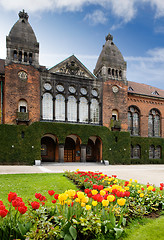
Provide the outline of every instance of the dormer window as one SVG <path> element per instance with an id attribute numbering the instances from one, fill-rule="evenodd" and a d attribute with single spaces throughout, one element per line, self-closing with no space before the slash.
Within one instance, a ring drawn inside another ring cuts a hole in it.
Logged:
<path id="1" fill-rule="evenodd" d="M 159 95 L 159 93 L 155 90 L 155 91 L 151 93 L 154 95 Z"/>
<path id="2" fill-rule="evenodd" d="M 132 87 L 130 85 L 128 88 L 128 91 L 134 91 Z"/>

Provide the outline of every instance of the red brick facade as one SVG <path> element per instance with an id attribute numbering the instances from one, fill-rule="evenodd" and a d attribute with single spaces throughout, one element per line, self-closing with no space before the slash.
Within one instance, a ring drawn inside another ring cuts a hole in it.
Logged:
<path id="1" fill-rule="evenodd" d="M 141 96 L 130 95 L 129 93 L 128 100 L 128 107 L 131 106 L 135 106 L 139 109 L 140 113 L 140 136 L 145 137 L 149 136 L 148 135 L 148 117 L 151 109 L 155 109 L 159 110 L 161 118 L 160 126 L 161 124 L 161 137 L 164 137 L 164 100 L 162 99 L 155 98 L 151 97 Z"/>
<path id="2" fill-rule="evenodd" d="M 123 81 L 109 80 L 105 82 L 104 81 L 103 90 L 103 125 L 107 127 L 110 127 L 110 121 L 112 117 L 112 112 L 113 110 L 117 110 L 118 112 L 118 119 L 122 120 L 121 121 L 121 127 L 122 131 L 127 131 L 128 128 L 127 123 L 127 105 L 128 107 L 127 98 L 127 92 L 128 88 Z M 113 86 L 117 86 L 118 88 L 118 92 L 116 93 L 113 92 L 112 88 Z"/>
<path id="3" fill-rule="evenodd" d="M 40 76 L 39 71 L 32 66 L 28 65 L 30 66 L 19 64 L 14 64 L 14 63 L 5 67 L 5 76 L 4 97 L 4 123 L 7 124 L 16 124 L 16 120 L 17 116 L 16 115 L 18 111 L 18 104 L 20 100 L 25 100 L 27 103 L 27 112 L 29 113 L 29 117 L 30 123 L 41 120 L 40 119 Z M 27 79 L 25 80 L 20 79 L 18 75 L 19 71 L 23 71 L 27 73 Z"/>

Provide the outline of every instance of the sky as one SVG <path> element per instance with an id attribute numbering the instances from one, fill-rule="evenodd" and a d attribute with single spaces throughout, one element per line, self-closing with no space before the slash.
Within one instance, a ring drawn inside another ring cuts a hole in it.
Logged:
<path id="1" fill-rule="evenodd" d="M 105 42 L 105 37 L 109 33 L 113 35 L 113 41 L 121 52 L 127 64 L 127 80 L 146 84 L 164 89 L 164 0 L 22 0 L 0 0 L 0 58 L 6 59 L 6 37 L 9 33 L 12 27 L 19 18 L 18 14 L 23 8 L 29 14 L 29 21 L 35 33 L 40 46 L 40 53 L 39 60 L 40 64 L 50 68 L 62 61 L 73 54 L 92 72 L 95 67 L 98 57 L 101 53 L 102 47 Z"/>

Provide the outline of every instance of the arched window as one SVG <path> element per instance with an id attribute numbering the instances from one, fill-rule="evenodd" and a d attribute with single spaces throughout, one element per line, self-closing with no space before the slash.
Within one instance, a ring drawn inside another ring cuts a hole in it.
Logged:
<path id="1" fill-rule="evenodd" d="M 17 60 L 17 51 L 15 49 L 13 55 L 14 60 Z"/>
<path id="2" fill-rule="evenodd" d="M 20 100 L 18 104 L 18 112 L 27 112 L 27 104 L 26 100 Z"/>
<path id="3" fill-rule="evenodd" d="M 29 53 L 29 63 L 32 64 L 32 53 Z"/>
<path id="4" fill-rule="evenodd" d="M 22 51 L 19 51 L 19 60 L 21 63 L 22 59 Z"/>
<path id="5" fill-rule="evenodd" d="M 80 99 L 79 110 L 79 118 L 80 122 L 88 122 L 88 102 L 86 98 L 85 97 L 81 97 Z"/>
<path id="6" fill-rule="evenodd" d="M 130 131 L 131 135 L 139 135 L 139 112 L 138 108 L 137 108 L 134 106 L 130 106 L 128 110 L 128 130 Z"/>
<path id="7" fill-rule="evenodd" d="M 112 110 L 112 119 L 117 121 L 118 119 L 118 111 L 116 110 Z"/>
<path id="8" fill-rule="evenodd" d="M 92 99 L 91 102 L 90 108 L 91 114 L 90 113 L 91 119 L 91 123 L 99 123 L 99 104 L 97 100 L 96 99 Z"/>
<path id="9" fill-rule="evenodd" d="M 58 94 L 57 96 L 56 94 L 55 109 L 55 114 L 56 120 L 66 121 L 65 120 L 65 98 L 62 94 Z"/>
<path id="10" fill-rule="evenodd" d="M 24 52 L 24 62 L 27 62 L 27 52 Z"/>
<path id="11" fill-rule="evenodd" d="M 149 159 L 153 159 L 154 157 L 155 152 L 155 148 L 154 145 L 151 145 L 149 149 Z"/>
<path id="12" fill-rule="evenodd" d="M 157 109 L 153 109 L 149 112 L 148 125 L 148 136 L 151 137 L 160 137 L 160 113 Z"/>
<path id="13" fill-rule="evenodd" d="M 53 98 L 51 94 L 50 93 L 46 93 L 43 95 L 42 106 L 42 111 L 43 119 L 46 120 L 53 120 Z"/>
<path id="14" fill-rule="evenodd" d="M 140 159 L 141 155 L 141 150 L 140 145 L 137 145 L 133 147 L 131 144 L 131 158 L 136 159 Z"/>
<path id="15" fill-rule="evenodd" d="M 68 97 L 67 110 L 67 115 L 68 121 L 71 121 L 76 122 L 77 120 L 77 102 L 75 97 L 74 96 L 70 96 Z"/>
<path id="16" fill-rule="evenodd" d="M 154 158 L 157 159 L 161 159 L 161 146 L 157 146 L 155 149 L 155 151 Z"/>

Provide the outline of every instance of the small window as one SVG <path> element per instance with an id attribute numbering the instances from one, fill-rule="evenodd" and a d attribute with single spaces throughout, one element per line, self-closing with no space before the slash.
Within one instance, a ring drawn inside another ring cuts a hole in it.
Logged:
<path id="1" fill-rule="evenodd" d="M 111 75 L 111 68 L 108 68 L 108 74 Z"/>
<path id="2" fill-rule="evenodd" d="M 132 87 L 130 85 L 128 88 L 128 91 L 134 91 Z"/>
<path id="3" fill-rule="evenodd" d="M 26 107 L 24 106 L 20 106 L 20 112 L 26 112 Z"/>
<path id="4" fill-rule="evenodd" d="M 15 49 L 14 52 L 13 56 L 14 60 L 17 60 L 17 51 Z"/>
<path id="5" fill-rule="evenodd" d="M 114 76 L 114 69 L 112 69 L 112 76 Z"/>
<path id="6" fill-rule="evenodd" d="M 32 64 L 32 53 L 29 53 L 29 63 Z"/>
<path id="7" fill-rule="evenodd" d="M 27 112 L 27 102 L 24 100 L 20 100 L 18 104 L 18 112 Z"/>
<path id="8" fill-rule="evenodd" d="M 24 62 L 27 62 L 27 53 L 25 51 L 24 56 Z"/>
<path id="9" fill-rule="evenodd" d="M 155 91 L 151 93 L 154 95 L 159 95 L 159 93 L 155 90 Z"/>
<path id="10" fill-rule="evenodd" d="M 19 60 L 21 63 L 22 59 L 22 52 L 20 50 L 19 55 Z"/>

